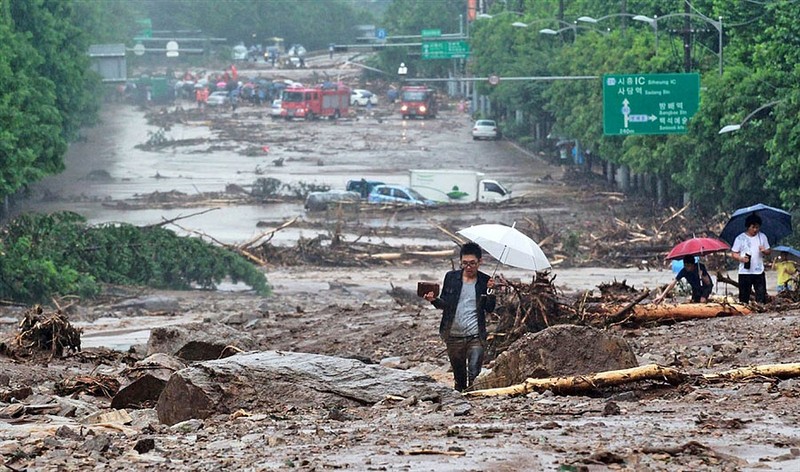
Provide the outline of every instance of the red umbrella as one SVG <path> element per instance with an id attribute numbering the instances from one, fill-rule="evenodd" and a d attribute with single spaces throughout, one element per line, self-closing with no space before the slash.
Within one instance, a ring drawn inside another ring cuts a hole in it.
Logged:
<path id="1" fill-rule="evenodd" d="M 712 253 L 729 250 L 730 246 L 725 242 L 715 238 L 701 237 L 703 238 L 693 238 L 683 241 L 672 248 L 666 257 L 666 260 L 679 259 L 685 256 L 701 256 Z"/>

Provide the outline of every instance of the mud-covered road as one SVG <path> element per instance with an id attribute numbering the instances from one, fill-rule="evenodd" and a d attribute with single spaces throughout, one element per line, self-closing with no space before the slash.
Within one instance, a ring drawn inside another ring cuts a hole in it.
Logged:
<path id="1" fill-rule="evenodd" d="M 153 408 L 129 409 L 130 422 L 97 422 L 95 413 L 109 412 L 109 399 L 85 394 L 56 395 L 56 383 L 75 376 L 120 375 L 126 366 L 124 352 L 141 359 L 151 327 L 191 322 L 221 322 L 251 338 L 263 350 L 292 351 L 358 359 L 425 374 L 448 387 L 453 382 L 437 331 L 439 314 L 413 297 L 399 297 L 393 286 L 412 293 L 418 280 L 438 280 L 451 266 L 450 257 L 393 261 L 360 268 L 270 265 L 264 269 L 275 294 L 266 300 L 236 286 L 215 292 L 169 292 L 117 287 L 100 300 L 80 302 L 69 309 L 70 320 L 84 329 L 84 352 L 64 359 L 10 359 L 0 354 L 0 393 L 32 387 L 26 398 L 0 397 L 0 454 L 7 470 L 406 470 L 410 471 L 625 470 L 800 470 L 800 381 L 761 378 L 727 383 L 688 382 L 678 386 L 647 382 L 571 396 L 534 393 L 517 397 L 469 398 L 467 408 L 455 408 L 418 398 L 390 399 L 366 406 L 312 403 L 301 407 L 276 407 L 268 385 L 258 386 L 267 404 L 170 427 L 160 422 Z M 580 233 L 628 212 L 624 199 L 612 191 L 598 192 L 596 186 L 574 186 L 562 180 L 564 170 L 507 142 L 473 142 L 468 132 L 472 121 L 453 106 L 431 121 L 402 121 L 387 103 L 338 123 L 270 121 L 263 110 L 242 106 L 235 117 L 228 111 L 193 112 L 188 102 L 183 111 L 168 106 L 170 145 L 153 149 L 140 148 L 160 127 L 148 123 L 143 111 L 128 105 L 111 105 L 103 112 L 104 123 L 71 149 L 65 173 L 33 189 L 33 197 L 20 210 L 74 209 L 94 223 L 116 221 L 146 224 L 214 208 L 210 213 L 180 221 L 182 226 L 226 242 L 239 242 L 297 216 L 303 223 L 279 232 L 274 243 L 290 247 L 300 238 L 329 232 L 341 215 L 305 213 L 301 199 L 284 198 L 270 203 L 239 202 L 231 186 L 249 190 L 256 178 L 270 176 L 292 185 L 315 182 L 342 189 L 347 179 L 365 177 L 405 184 L 409 168 L 455 168 L 482 171 L 526 197 L 506 206 L 450 208 L 415 212 L 362 211 L 344 223 L 345 240 L 367 239 L 390 248 L 452 249 L 454 243 L 438 226 L 453 230 L 480 222 L 540 222 L 554 233 Z M 628 328 L 609 329 L 628 342 L 641 365 L 655 363 L 698 375 L 749 365 L 797 362 L 800 319 L 796 310 Z M 591 289 L 600 283 L 624 279 L 637 288 L 655 288 L 672 278 L 662 263 L 554 269 L 556 285 L 566 294 Z M 23 308 L 0 307 L 0 328 L 6 337 L 12 335 Z M 143 197 L 177 190 L 187 195 L 167 204 Z M 505 276 L 527 280 L 532 274 L 503 266 Z M 20 402 L 28 407 L 23 415 L 2 416 Z"/>

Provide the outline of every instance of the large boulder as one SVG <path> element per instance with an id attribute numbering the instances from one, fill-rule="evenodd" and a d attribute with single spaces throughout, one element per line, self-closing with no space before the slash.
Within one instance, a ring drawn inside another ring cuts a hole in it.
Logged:
<path id="1" fill-rule="evenodd" d="M 110 408 L 119 409 L 127 408 L 131 409 L 142 408 L 151 408 L 157 401 L 166 384 L 173 373 L 186 367 L 186 365 L 178 359 L 163 353 L 157 353 L 135 363 L 132 367 L 125 370 L 124 375 L 128 378 L 129 382 L 121 388 L 112 399 Z"/>
<path id="2" fill-rule="evenodd" d="M 362 363 L 358 360 L 303 353 L 264 351 L 237 355 L 223 359 L 199 363 L 173 374 L 159 398 L 156 408 L 160 422 L 171 425 L 193 418 L 203 419 L 215 414 L 226 414 L 240 409 L 259 410 L 290 407 L 309 408 L 328 406 L 371 406 L 391 396 L 433 401 L 464 410 L 469 406 L 459 393 L 423 374 Z"/>
<path id="3" fill-rule="evenodd" d="M 535 333 L 527 333 L 497 357 L 491 370 L 476 379 L 475 388 L 493 388 L 504 387 L 521 383 L 528 378 L 542 378 L 579 375 L 611 370 L 624 369 L 639 366 L 635 355 L 627 342 L 620 337 L 591 327 L 572 325 L 557 325 Z"/>
<path id="4" fill-rule="evenodd" d="M 249 334 L 218 322 L 204 322 L 154 328 L 151 332 L 147 347 L 147 356 L 157 353 L 165 353 L 179 358 L 186 361 L 200 361 L 217 359 L 235 354 L 237 352 L 254 350 L 258 348 L 258 342 Z"/>

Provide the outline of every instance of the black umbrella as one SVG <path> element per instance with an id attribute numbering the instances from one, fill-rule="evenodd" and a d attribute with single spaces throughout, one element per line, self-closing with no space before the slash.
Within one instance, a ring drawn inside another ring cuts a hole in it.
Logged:
<path id="1" fill-rule="evenodd" d="M 745 223 L 746 218 L 751 214 L 755 213 L 761 218 L 762 222 L 760 231 L 767 236 L 771 246 L 773 246 L 782 238 L 791 234 L 792 232 L 791 214 L 783 210 L 762 204 L 757 204 L 752 206 L 736 210 L 720 234 L 720 238 L 732 245 L 737 236 L 746 230 Z"/>

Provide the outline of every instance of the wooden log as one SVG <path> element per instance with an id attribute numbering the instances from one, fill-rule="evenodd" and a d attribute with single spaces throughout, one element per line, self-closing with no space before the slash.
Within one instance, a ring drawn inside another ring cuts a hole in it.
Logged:
<path id="1" fill-rule="evenodd" d="M 294 224 L 298 221 L 299 217 L 295 217 L 284 222 L 276 228 L 261 233 L 251 239 L 239 244 L 237 248 L 244 250 L 252 249 L 271 240 L 277 232 L 282 230 Z"/>
<path id="2" fill-rule="evenodd" d="M 642 294 L 635 299 L 620 310 L 611 316 L 608 321 L 609 324 L 613 324 L 618 322 L 622 320 L 627 314 L 633 310 L 636 305 L 649 295 L 649 290 L 645 290 Z"/>
<path id="3" fill-rule="evenodd" d="M 581 376 L 555 377 L 538 379 L 532 378 L 527 379 L 521 384 L 513 385 L 508 387 L 474 391 L 464 394 L 471 397 L 476 396 L 521 395 L 535 391 L 540 392 L 548 390 L 561 394 L 572 394 L 593 391 L 604 387 L 615 386 L 643 380 L 656 380 L 665 381 L 673 385 L 681 384 L 687 376 L 675 369 L 652 364 L 642 366 L 626 369 L 596 373 Z"/>
<path id="4" fill-rule="evenodd" d="M 661 321 L 679 321 L 693 319 L 711 318 L 721 316 L 747 315 L 752 312 L 746 305 L 711 302 L 705 303 L 653 304 L 636 305 L 632 309 L 633 313 L 628 320 L 636 322 Z M 585 313 L 600 317 L 606 317 L 611 318 L 626 307 L 617 303 L 587 303 L 584 309 Z"/>
<path id="5" fill-rule="evenodd" d="M 721 316 L 744 315 L 750 314 L 751 310 L 744 305 L 738 304 L 704 303 L 684 303 L 680 304 L 654 304 L 638 305 L 633 308 L 633 315 L 632 320 L 640 322 L 666 320 L 685 320 L 703 318 L 711 318 Z"/>
<path id="6" fill-rule="evenodd" d="M 675 212 L 669 217 L 665 220 L 663 221 L 659 227 L 659 229 L 675 218 L 682 214 L 684 212 L 690 207 L 690 202 L 685 205 L 679 210 Z"/>
<path id="7" fill-rule="evenodd" d="M 738 281 L 736 281 L 728 277 L 727 274 L 723 274 L 723 273 L 719 271 L 716 272 L 717 282 L 723 282 L 733 286 L 737 288 L 739 287 Z"/>
<path id="8" fill-rule="evenodd" d="M 715 382 L 731 380 L 732 381 L 744 380 L 755 377 L 782 378 L 780 379 L 800 377 L 800 363 L 788 363 L 786 364 L 769 364 L 729 370 L 713 374 L 704 374 L 703 379 L 709 381 Z"/>
<path id="9" fill-rule="evenodd" d="M 665 381 L 673 385 L 677 385 L 686 381 L 698 378 L 671 368 L 651 364 L 633 368 L 589 374 L 581 376 L 555 377 L 538 379 L 532 378 L 526 379 L 525 382 L 507 387 L 472 391 L 464 394 L 469 397 L 493 396 L 506 395 L 523 395 L 534 391 L 539 392 L 549 390 L 561 394 L 572 394 L 589 392 L 603 387 L 616 386 L 643 380 L 658 380 Z M 800 377 L 800 363 L 788 363 L 784 364 L 768 364 L 730 370 L 717 373 L 704 374 L 698 377 L 709 382 L 742 381 L 756 377 L 785 379 Z"/>

